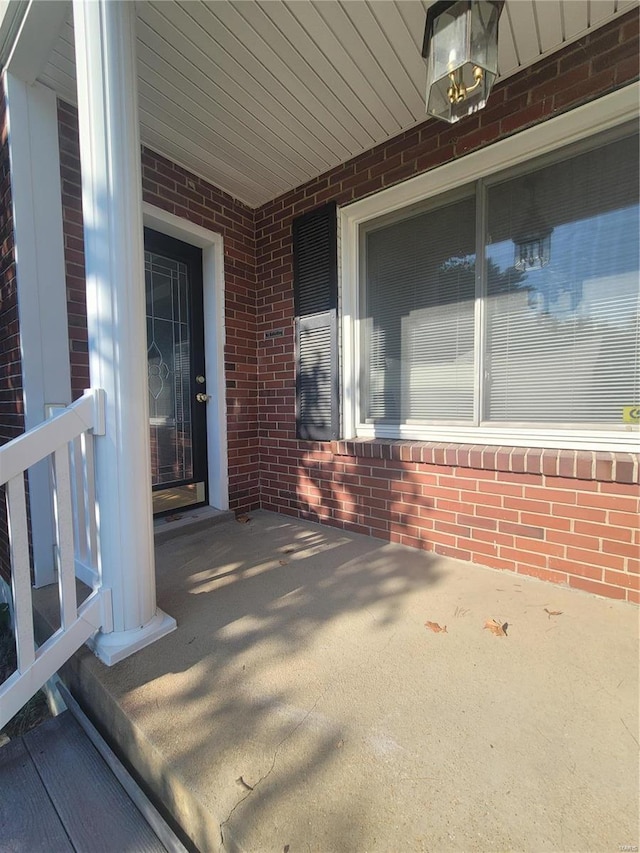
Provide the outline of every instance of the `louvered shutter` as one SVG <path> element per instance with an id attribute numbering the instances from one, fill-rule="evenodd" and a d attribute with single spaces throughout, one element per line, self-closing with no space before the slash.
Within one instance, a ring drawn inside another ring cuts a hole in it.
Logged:
<path id="1" fill-rule="evenodd" d="M 295 219 L 293 223 L 294 271 L 294 300 L 296 319 L 296 410 L 297 436 L 302 439 L 324 441 L 339 438 L 339 382 L 338 359 L 337 286 L 337 233 L 336 204 L 331 203 Z"/>

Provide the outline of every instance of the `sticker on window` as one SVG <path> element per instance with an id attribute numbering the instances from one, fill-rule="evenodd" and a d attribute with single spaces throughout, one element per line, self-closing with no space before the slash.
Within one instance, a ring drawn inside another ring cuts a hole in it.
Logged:
<path id="1" fill-rule="evenodd" d="M 626 423 L 633 423 L 640 424 L 640 406 L 627 406 L 623 408 L 623 421 Z"/>

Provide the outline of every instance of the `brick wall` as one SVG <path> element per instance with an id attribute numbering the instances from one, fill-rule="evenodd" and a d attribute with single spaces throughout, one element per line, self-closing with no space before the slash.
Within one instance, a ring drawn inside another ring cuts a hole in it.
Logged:
<path id="1" fill-rule="evenodd" d="M 640 541 L 638 527 L 638 460 L 630 454 L 599 454 L 385 441 L 316 443 L 297 441 L 295 435 L 295 383 L 291 232 L 292 218 L 332 199 L 342 205 L 404 180 L 619 88 L 638 78 L 638 15 L 637 10 L 496 87 L 487 109 L 452 126 L 430 120 L 262 207 L 256 214 L 258 294 L 257 299 L 260 402 L 261 494 L 263 507 L 498 568 L 512 570 L 616 598 L 638 601 Z M 283 327 L 284 337 L 265 340 L 266 331 Z"/>
<path id="2" fill-rule="evenodd" d="M 90 384 L 89 375 L 83 227 L 77 109 L 58 100 L 58 117 L 62 202 L 64 251 L 66 278 L 72 400 L 77 399 Z"/>
<path id="3" fill-rule="evenodd" d="M 145 201 L 210 230 L 222 234 L 224 239 L 225 271 L 225 372 L 227 391 L 227 417 L 230 508 L 236 510 L 251 509 L 259 504 L 259 478 L 257 474 L 259 462 L 257 360 L 256 349 L 256 289 L 254 211 L 222 191 L 151 151 L 142 149 L 143 197 Z"/>
<path id="4" fill-rule="evenodd" d="M 13 229 L 9 150 L 6 117 L 6 104 L 2 82 L 0 82 L 0 343 L 0 445 L 24 432 L 24 422 L 18 308 L 13 240 Z M 0 575 L 9 580 L 8 536 L 4 488 L 0 488 Z"/>
<path id="5" fill-rule="evenodd" d="M 225 254 L 225 370 L 227 390 L 230 507 L 235 510 L 250 509 L 259 505 L 259 477 L 257 360 L 256 351 L 256 298 L 254 212 L 222 191 L 151 151 L 142 149 L 143 197 L 145 201 L 205 228 L 223 234 Z M 81 188 L 77 112 L 74 107 L 59 101 L 59 128 L 63 206 L 63 225 L 65 246 L 72 383 L 75 398 L 89 385 L 87 343 L 85 281 L 82 224 Z"/>

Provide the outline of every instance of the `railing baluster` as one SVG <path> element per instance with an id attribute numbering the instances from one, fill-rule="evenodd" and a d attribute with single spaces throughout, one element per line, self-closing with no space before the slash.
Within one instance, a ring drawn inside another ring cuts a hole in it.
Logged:
<path id="1" fill-rule="evenodd" d="M 58 539 L 59 557 L 59 588 L 61 624 L 63 629 L 67 628 L 76 619 L 77 611 L 77 602 L 75 581 L 74 539 L 73 526 L 71 485 L 69 455 L 69 448 L 66 444 L 54 451 L 54 470 L 55 474 L 54 507 Z"/>
<path id="2" fill-rule="evenodd" d="M 17 653 L 18 671 L 23 672 L 35 661 L 35 651 L 31 589 L 31 575 L 24 475 L 20 474 L 8 480 L 6 489 L 11 563 L 11 573 L 14 608 L 14 625 Z"/>
<path id="3" fill-rule="evenodd" d="M 85 565 L 89 565 L 89 552 L 87 530 L 87 521 L 86 514 L 87 510 L 84 483 L 83 447 L 81 437 L 77 437 L 72 443 L 71 466 L 72 484 L 73 510 L 76 521 L 74 528 L 74 539 L 77 558 Z"/>
<path id="4" fill-rule="evenodd" d="M 98 568 L 98 555 L 96 509 L 95 474 L 94 451 L 94 436 L 87 432 L 83 432 L 81 437 L 84 461 L 84 492 L 86 504 L 86 512 L 88 555 L 88 565 L 97 572 Z"/>

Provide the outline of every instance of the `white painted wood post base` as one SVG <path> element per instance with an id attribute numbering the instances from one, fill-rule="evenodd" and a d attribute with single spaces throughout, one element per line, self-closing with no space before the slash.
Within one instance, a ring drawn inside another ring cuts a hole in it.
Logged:
<path id="1" fill-rule="evenodd" d="M 99 632 L 91 639 L 87 643 L 97 657 L 106 665 L 111 666 L 149 645 L 177 628 L 176 620 L 158 608 L 154 617 L 146 624 L 140 628 L 106 634 Z"/>

